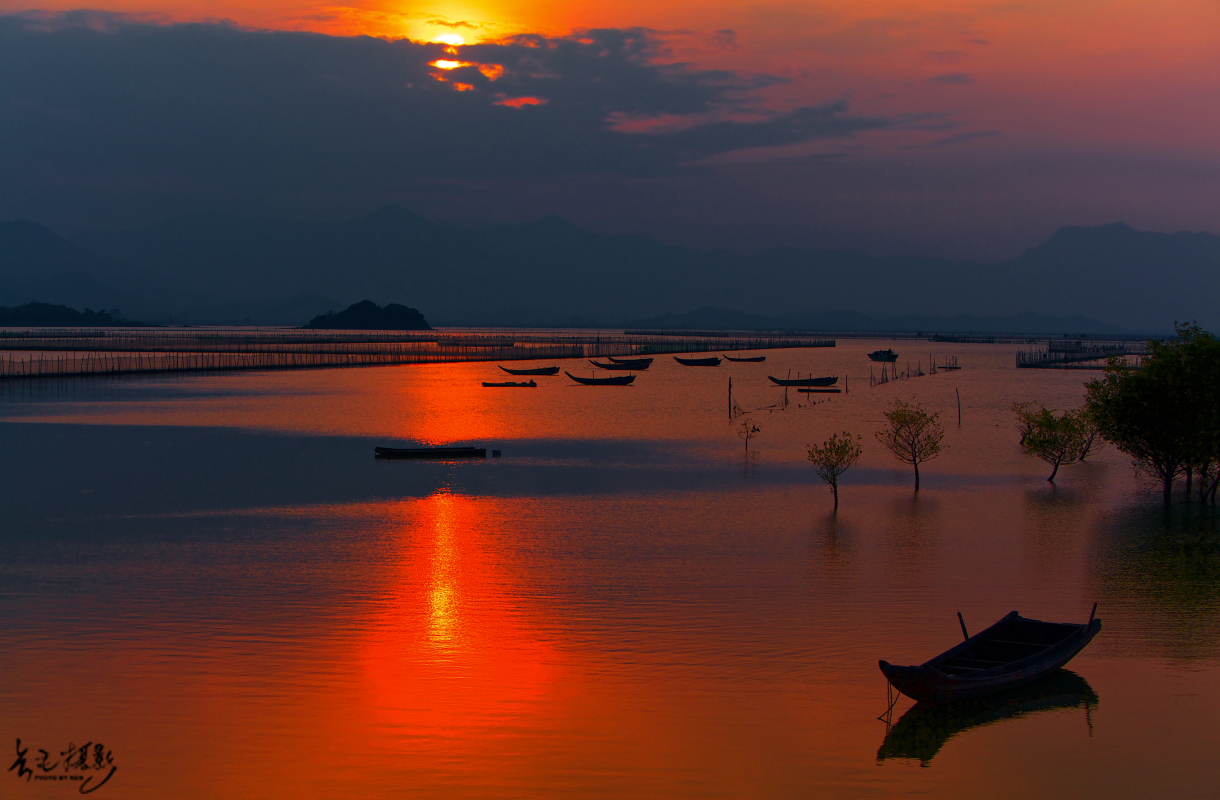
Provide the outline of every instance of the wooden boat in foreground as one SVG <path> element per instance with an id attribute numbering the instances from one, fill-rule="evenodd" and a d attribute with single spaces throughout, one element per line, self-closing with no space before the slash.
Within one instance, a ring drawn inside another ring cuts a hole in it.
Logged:
<path id="1" fill-rule="evenodd" d="M 898 354 L 892 349 L 877 350 L 867 354 L 870 360 L 876 362 L 890 363 L 898 361 Z"/>
<path id="2" fill-rule="evenodd" d="M 838 380 L 837 376 L 832 376 L 789 379 L 779 379 L 768 375 L 770 381 L 779 386 L 816 387 L 824 387 L 834 385 Z"/>
<path id="3" fill-rule="evenodd" d="M 585 378 L 574 376 L 570 372 L 564 371 L 567 376 L 578 383 L 586 385 L 629 385 L 634 381 L 636 376 L 632 375 L 620 376 L 615 376 L 603 378 Z"/>
<path id="4" fill-rule="evenodd" d="M 543 376 L 552 376 L 558 374 L 560 368 L 557 366 L 552 367 L 536 368 L 514 369 L 499 366 L 499 368 L 508 374 L 526 376 L 532 375 Z"/>
<path id="5" fill-rule="evenodd" d="M 532 379 L 527 382 L 482 382 L 482 387 L 514 387 L 529 388 L 536 387 L 537 383 Z"/>
<path id="6" fill-rule="evenodd" d="M 607 356 L 608 360 L 613 363 L 626 366 L 637 369 L 645 370 L 650 366 L 654 359 L 650 357 L 624 359 L 612 356 Z"/>
<path id="7" fill-rule="evenodd" d="M 766 361 L 766 356 L 748 357 L 734 357 L 723 355 L 723 358 L 731 362 L 745 362 L 756 363 Z"/>
<path id="8" fill-rule="evenodd" d="M 607 363 L 599 362 L 589 358 L 590 363 L 599 368 L 607 370 L 635 370 L 640 368 L 629 364 Z"/>
<path id="9" fill-rule="evenodd" d="M 1101 628 L 1101 621 L 1095 618 L 1096 604 L 1087 624 L 1055 623 L 1025 618 L 1013 611 L 992 626 L 919 666 L 897 666 L 882 660 L 878 664 L 885 677 L 899 692 L 920 702 L 948 702 L 980 696 L 1026 684 L 1061 668 L 1086 646 Z"/>
<path id="10" fill-rule="evenodd" d="M 487 452 L 486 448 L 462 447 L 392 448 L 383 447 L 375 447 L 375 454 L 376 458 L 397 459 L 431 459 L 486 458 Z"/>
<path id="11" fill-rule="evenodd" d="M 674 356 L 674 360 L 683 365 L 690 366 L 719 366 L 721 362 L 718 357 L 697 358 L 692 358 L 686 359 Z"/>

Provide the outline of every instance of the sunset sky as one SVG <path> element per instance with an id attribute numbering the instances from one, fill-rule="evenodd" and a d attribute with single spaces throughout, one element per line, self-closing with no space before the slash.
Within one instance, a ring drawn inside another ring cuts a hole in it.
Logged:
<path id="1" fill-rule="evenodd" d="M 77 13 L 71 0 L 30 8 L 25 0 L 0 2 L 0 103 L 10 124 L 0 125 L 0 218 L 30 218 L 64 231 L 135 224 L 198 211 L 332 218 L 399 203 L 429 217 L 464 222 L 519 221 L 554 213 L 603 232 L 643 232 L 680 244 L 748 250 L 783 244 L 988 258 L 1011 255 L 1065 225 L 1124 221 L 1142 229 L 1220 231 L 1220 5 L 1213 0 L 824 2 L 619 1 L 614 3 L 495 0 L 401 4 L 375 1 L 351 6 L 295 0 L 228 2 L 116 0 Z"/>

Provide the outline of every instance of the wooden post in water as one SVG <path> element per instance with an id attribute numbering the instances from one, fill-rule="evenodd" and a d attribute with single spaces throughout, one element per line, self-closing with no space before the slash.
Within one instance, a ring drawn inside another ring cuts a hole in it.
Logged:
<path id="1" fill-rule="evenodd" d="M 960 393 L 959 389 L 955 388 L 955 394 L 957 398 L 958 426 L 961 427 L 961 412 Z"/>
<path id="2" fill-rule="evenodd" d="M 731 421 L 732 417 L 732 386 L 731 375 L 728 381 L 728 417 Z"/>

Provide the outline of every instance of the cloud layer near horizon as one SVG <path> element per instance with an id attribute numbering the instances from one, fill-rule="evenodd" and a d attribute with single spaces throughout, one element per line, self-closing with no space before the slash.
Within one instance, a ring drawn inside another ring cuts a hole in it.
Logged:
<path id="1" fill-rule="evenodd" d="M 0 15 L 0 218 L 28 217 L 67 230 L 134 224 L 196 211 L 329 217 L 359 213 L 393 201 L 451 220 L 512 221 L 555 212 L 602 230 L 646 232 L 686 244 L 755 247 L 784 243 L 987 257 L 1026 246 L 1063 223 L 1092 224 L 1123 219 L 1151 228 L 1176 218 L 1173 228 L 1199 226 L 1217 167 L 1178 153 L 1089 151 L 1018 138 L 1004 125 L 981 126 L 965 105 L 961 109 L 855 100 L 849 86 L 813 88 L 817 80 L 674 63 L 673 36 L 637 28 L 584 30 L 564 36 L 522 35 L 447 51 L 444 44 L 243 28 L 221 23 L 176 24 L 102 11 Z M 940 68 L 928 83 L 946 92 L 983 91 L 973 76 Z"/>
<path id="2" fill-rule="evenodd" d="M 939 118 L 856 116 L 842 99 L 774 114 L 760 109 L 753 93 L 777 79 L 656 63 L 657 42 L 644 30 L 593 30 L 565 37 L 523 36 L 448 53 L 442 44 L 293 32 L 249 31 L 222 24 L 153 24 L 118 15 L 93 12 L 50 17 L 0 17 L 0 103 L 7 121 L 0 129 L 0 169 L 15 183 L 112 184 L 122 193 L 252 193 L 269 196 L 296 191 L 383 194 L 418 179 L 477 179 L 604 174 L 655 176 L 730 151 L 917 126 L 949 129 L 953 124 Z"/>

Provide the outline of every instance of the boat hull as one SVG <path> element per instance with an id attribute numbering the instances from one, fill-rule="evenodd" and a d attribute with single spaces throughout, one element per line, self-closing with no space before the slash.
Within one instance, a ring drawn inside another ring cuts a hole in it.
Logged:
<path id="1" fill-rule="evenodd" d="M 689 359 L 685 359 L 674 356 L 674 360 L 683 365 L 688 366 L 719 366 L 721 362 L 718 357 L 703 358 Z"/>
<path id="2" fill-rule="evenodd" d="M 606 356 L 610 362 L 631 368 L 643 370 L 648 369 L 654 359 L 650 357 L 644 358 L 626 359 L 618 358 L 611 356 Z"/>
<path id="3" fill-rule="evenodd" d="M 1056 671 L 1065 665 L 1087 645 L 1101 628 L 1101 621 L 1096 619 L 1085 625 L 1065 626 L 1075 629 L 1058 641 L 1030 655 L 987 669 L 981 669 L 969 674 L 952 674 L 951 670 L 963 668 L 945 666 L 956 661 L 971 661 L 963 656 L 983 644 L 997 642 L 1001 644 L 1023 645 L 1023 642 L 1008 642 L 992 637 L 1008 623 L 1018 622 L 1049 626 L 1066 627 L 1056 623 L 1044 623 L 1019 617 L 1018 612 L 1012 612 L 996 624 L 928 662 L 917 666 L 901 666 L 879 660 L 879 667 L 889 682 L 901 693 L 919 702 L 936 703 L 968 699 L 1024 685 Z"/>
<path id="4" fill-rule="evenodd" d="M 486 458 L 486 448 L 461 447 L 441 448 L 398 448 L 376 447 L 375 454 L 376 458 L 391 459 L 438 459 L 442 460 L 460 458 Z"/>
<path id="5" fill-rule="evenodd" d="M 769 380 L 775 384 L 781 386 L 814 387 L 824 387 L 831 386 L 837 383 L 838 377 L 834 376 L 800 379 L 779 379 L 768 375 Z"/>
<path id="6" fill-rule="evenodd" d="M 766 361 L 766 356 L 750 357 L 744 357 L 742 358 L 726 356 L 722 358 L 731 362 L 743 362 L 756 363 Z"/>
<path id="7" fill-rule="evenodd" d="M 509 374 L 527 376 L 533 375 L 540 376 L 552 376 L 557 375 L 560 369 L 558 366 L 552 367 L 538 368 L 514 369 L 498 366 L 501 370 Z"/>
<path id="8" fill-rule="evenodd" d="M 601 369 L 610 370 L 624 371 L 642 369 L 631 364 L 607 363 L 599 362 L 589 358 L 589 362 L 593 365 Z"/>
<path id="9" fill-rule="evenodd" d="M 585 385 L 615 385 L 619 386 L 631 384 L 635 379 L 635 375 L 621 376 L 617 376 L 605 378 L 584 378 L 575 376 L 565 370 L 565 374 L 575 382 Z"/>

